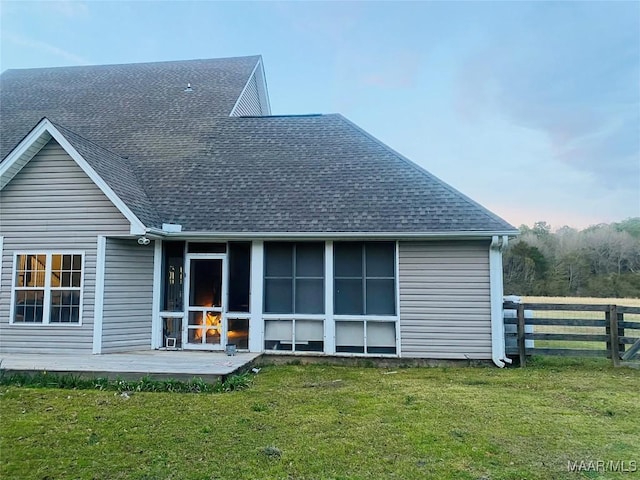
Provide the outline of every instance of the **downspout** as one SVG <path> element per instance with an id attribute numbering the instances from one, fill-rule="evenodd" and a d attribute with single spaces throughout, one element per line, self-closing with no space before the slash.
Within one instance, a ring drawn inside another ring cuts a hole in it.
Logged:
<path id="1" fill-rule="evenodd" d="M 505 366 L 505 363 L 512 363 L 512 360 L 506 357 L 503 311 L 503 275 L 502 254 L 508 243 L 508 236 L 504 236 L 500 237 L 496 235 L 492 237 L 489 253 L 490 271 L 491 313 L 492 360 L 496 366 L 501 368 Z"/>

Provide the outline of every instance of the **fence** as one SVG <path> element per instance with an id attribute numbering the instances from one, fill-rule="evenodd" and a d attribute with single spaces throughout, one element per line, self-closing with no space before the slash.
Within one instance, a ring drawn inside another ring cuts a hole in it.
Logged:
<path id="1" fill-rule="evenodd" d="M 518 355 L 521 366 L 525 366 L 527 355 L 550 355 L 604 357 L 610 358 L 615 366 L 624 365 L 636 365 L 631 363 L 632 359 L 637 358 L 640 352 L 640 307 L 608 305 L 523 303 L 504 302 L 504 311 L 516 310 L 515 318 L 505 315 L 505 325 L 517 325 L 516 332 L 506 330 L 507 355 Z M 533 313 L 525 316 L 525 311 Z M 533 347 L 528 341 L 533 339 Z M 583 348 L 571 348 L 577 345 Z M 528 326 L 534 326 L 532 331 Z"/>

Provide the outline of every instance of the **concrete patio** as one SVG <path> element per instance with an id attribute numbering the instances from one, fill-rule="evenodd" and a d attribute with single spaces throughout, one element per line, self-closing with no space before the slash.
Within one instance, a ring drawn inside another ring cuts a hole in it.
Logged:
<path id="1" fill-rule="evenodd" d="M 230 356 L 222 352 L 170 351 L 151 351 L 105 354 L 100 355 L 84 354 L 32 354 L 4 353 L 0 354 L 0 368 L 6 371 L 21 372 L 32 372 L 41 371 L 78 374 L 88 377 L 106 377 L 113 378 L 117 376 L 127 379 L 134 379 L 147 375 L 156 379 L 187 379 L 198 377 L 208 381 L 214 381 L 231 374 L 252 362 L 262 354 L 243 352 Z"/>

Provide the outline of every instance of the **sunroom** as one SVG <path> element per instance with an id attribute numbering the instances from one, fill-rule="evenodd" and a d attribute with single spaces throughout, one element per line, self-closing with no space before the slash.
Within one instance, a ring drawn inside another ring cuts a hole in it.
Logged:
<path id="1" fill-rule="evenodd" d="M 228 241 L 166 241 L 158 242 L 156 258 L 161 257 L 160 299 L 154 329 L 154 347 L 163 349 L 228 350 L 290 354 L 371 355 L 395 356 L 399 353 L 397 241 Z"/>

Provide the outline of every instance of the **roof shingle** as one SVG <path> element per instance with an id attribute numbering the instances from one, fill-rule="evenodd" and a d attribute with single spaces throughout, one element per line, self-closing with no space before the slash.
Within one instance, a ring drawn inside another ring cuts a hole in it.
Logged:
<path id="1" fill-rule="evenodd" d="M 83 138 L 66 128 L 60 125 L 53 124 L 77 151 L 145 226 L 156 226 L 162 223 L 156 209 L 152 204 L 140 182 L 126 160 L 111 152 Z"/>
<path id="2" fill-rule="evenodd" d="M 120 155 L 134 155 L 145 151 L 145 143 L 155 136 L 173 136 L 179 146 L 188 149 L 191 144 L 188 140 L 198 135 L 198 130 L 217 118 L 228 116 L 261 57 L 251 56 L 234 58 L 114 65 L 8 70 L 0 75 L 2 135 L 0 141 L 0 158 L 4 158 L 39 120 L 45 117 Z M 189 82 L 193 91 L 184 92 Z"/>
<path id="3" fill-rule="evenodd" d="M 208 149 L 201 157 L 177 163 L 169 158 L 135 162 L 138 176 L 148 183 L 147 192 L 165 220 L 183 225 L 183 230 L 233 232 L 405 232 L 441 233 L 467 231 L 472 232 L 513 230 L 512 226 L 360 130 L 340 115 L 315 115 L 309 116 L 253 117 L 219 119 L 209 133 Z"/>
<path id="4" fill-rule="evenodd" d="M 425 234 L 515 232 L 514 227 L 397 153 L 339 115 L 274 116 L 270 117 L 228 117 L 260 56 L 243 58 L 147 64 L 9 71 L 2 74 L 2 159 L 44 115 L 50 120 L 147 227 L 160 227 L 164 222 L 181 223 L 183 232 L 268 233 L 412 233 Z M 187 82 L 191 83 L 194 92 L 184 92 Z"/>

